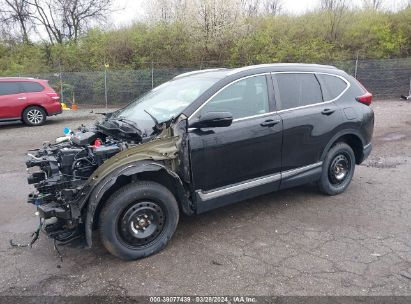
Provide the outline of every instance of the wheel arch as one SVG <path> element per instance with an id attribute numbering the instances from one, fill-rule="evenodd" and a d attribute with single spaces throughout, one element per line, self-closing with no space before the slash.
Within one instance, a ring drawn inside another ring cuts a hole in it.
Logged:
<path id="1" fill-rule="evenodd" d="M 364 150 L 365 143 L 360 133 L 356 130 L 346 130 L 336 134 L 329 142 L 323 151 L 321 157 L 321 161 L 324 161 L 325 157 L 332 146 L 339 142 L 343 142 L 349 145 L 352 149 L 354 153 L 355 157 L 355 161 L 357 165 L 361 163 L 364 157 L 364 153 L 363 148 Z"/>
<path id="2" fill-rule="evenodd" d="M 93 190 L 89 198 L 88 203 L 85 207 L 87 210 L 85 222 L 85 233 L 87 245 L 90 247 L 92 246 L 92 233 L 93 229 L 97 223 L 99 214 L 106 201 L 115 191 L 128 184 L 138 181 L 144 180 L 157 182 L 169 189 L 176 199 L 180 210 L 185 214 L 190 215 L 194 213 L 191 202 L 186 193 L 186 190 L 179 176 L 168 168 L 163 164 L 158 162 L 152 162 L 148 161 L 134 164 L 127 166 L 126 169 L 109 176 L 98 184 Z"/>
<path id="3" fill-rule="evenodd" d="M 37 107 L 43 109 L 46 114 L 46 116 L 49 116 L 49 114 L 46 108 L 41 105 L 33 104 L 31 104 L 26 106 L 22 109 L 20 117 L 23 119 L 24 112 L 29 108 L 32 107 Z"/>

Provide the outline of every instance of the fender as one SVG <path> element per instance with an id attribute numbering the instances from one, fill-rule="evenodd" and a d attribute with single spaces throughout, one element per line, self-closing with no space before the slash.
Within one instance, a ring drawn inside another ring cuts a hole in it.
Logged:
<path id="1" fill-rule="evenodd" d="M 354 129 L 346 129 L 341 131 L 340 131 L 333 136 L 326 146 L 322 152 L 321 156 L 320 161 L 324 161 L 325 158 L 328 152 L 334 143 L 341 137 L 347 135 L 353 135 L 357 137 L 361 140 L 363 146 L 367 145 L 366 144 L 363 137 L 359 131 L 360 130 Z"/>
<path id="2" fill-rule="evenodd" d="M 159 162 L 147 160 L 148 161 L 138 161 L 119 168 L 107 176 L 94 187 L 88 200 L 87 213 L 85 223 L 85 228 L 86 242 L 88 247 L 92 247 L 92 233 L 95 214 L 97 209 L 101 202 L 102 197 L 104 196 L 117 181 L 119 177 L 124 176 L 129 177 L 145 172 L 163 172 L 163 174 L 167 174 L 173 182 L 173 186 L 175 187 L 177 197 L 176 198 L 184 214 L 190 215 L 194 213 L 191 202 L 187 196 L 183 183 L 177 174 L 169 169 L 163 164 Z"/>

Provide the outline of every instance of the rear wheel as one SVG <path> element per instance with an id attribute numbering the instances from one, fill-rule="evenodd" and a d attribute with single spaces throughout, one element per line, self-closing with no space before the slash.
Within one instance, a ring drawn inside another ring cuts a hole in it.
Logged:
<path id="1" fill-rule="evenodd" d="M 341 193 L 345 191 L 349 185 L 351 181 L 354 174 L 355 166 L 355 156 L 353 151 L 351 147 L 345 143 L 336 143 L 330 150 L 327 154 L 323 164 L 323 170 L 321 178 L 318 184 L 321 191 L 326 194 L 331 195 L 336 195 Z"/>
<path id="2" fill-rule="evenodd" d="M 108 251 L 112 254 L 122 259 L 131 260 L 142 258 L 153 254 L 164 248 L 172 236 L 176 228 L 179 218 L 179 212 L 178 205 L 172 193 L 166 187 L 154 182 L 138 182 L 127 185 L 116 192 L 110 197 L 100 213 L 99 225 L 102 242 Z"/>
<path id="3" fill-rule="evenodd" d="M 43 124 L 46 120 L 46 112 L 41 107 L 31 106 L 24 110 L 23 115 L 23 120 L 26 125 L 31 126 L 39 126 Z"/>

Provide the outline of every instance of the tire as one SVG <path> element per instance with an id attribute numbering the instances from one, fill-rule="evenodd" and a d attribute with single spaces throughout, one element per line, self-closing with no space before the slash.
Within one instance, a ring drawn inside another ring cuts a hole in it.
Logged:
<path id="1" fill-rule="evenodd" d="M 40 107 L 32 106 L 27 108 L 26 108 L 23 113 L 23 121 L 26 125 L 31 126 L 38 126 L 42 125 L 46 121 L 46 117 L 47 115 L 44 109 Z"/>
<path id="2" fill-rule="evenodd" d="M 133 260 L 143 258 L 155 254 L 166 246 L 176 229 L 179 219 L 179 210 L 177 202 L 173 194 L 165 187 L 157 183 L 149 181 L 143 181 L 127 185 L 120 189 L 111 196 L 103 207 L 99 217 L 99 227 L 100 237 L 104 246 L 110 253 L 119 258 L 125 260 Z"/>
<path id="3" fill-rule="evenodd" d="M 330 196 L 341 194 L 346 190 L 350 183 L 354 174 L 355 168 L 355 156 L 351 147 L 345 143 L 341 142 L 335 144 L 328 152 L 323 163 L 323 168 L 321 177 L 318 183 L 320 191 Z"/>

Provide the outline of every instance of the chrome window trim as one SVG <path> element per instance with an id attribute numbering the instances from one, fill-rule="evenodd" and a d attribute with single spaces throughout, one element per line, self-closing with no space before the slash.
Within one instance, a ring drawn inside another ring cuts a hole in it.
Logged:
<path id="1" fill-rule="evenodd" d="M 342 76 L 330 73 L 327 73 L 319 72 L 315 74 L 317 74 L 326 75 L 335 77 L 339 78 L 345 82 L 347 86 L 346 87 L 337 97 L 331 100 L 324 102 L 333 102 L 337 100 L 343 96 L 348 90 L 351 86 L 351 84 L 347 79 Z"/>
<path id="2" fill-rule="evenodd" d="M 268 72 L 251 75 L 240 78 L 233 81 L 226 85 L 215 93 L 208 99 L 192 114 L 190 116 L 187 121 L 189 121 L 212 99 L 223 90 L 232 84 L 248 78 L 259 76 L 273 75 L 278 74 L 314 74 L 314 75 L 318 74 L 332 76 L 339 78 L 345 82 L 347 86 L 343 92 L 338 96 L 334 99 L 313 104 L 287 109 L 274 111 L 255 115 L 234 119 L 233 118 L 233 123 L 246 120 L 277 114 L 283 113 L 295 110 L 307 108 L 319 105 L 329 104 L 337 100 L 346 93 L 351 86 L 351 83 L 345 78 L 339 75 L 323 72 L 296 71 L 284 71 L 282 72 Z"/>
<path id="3" fill-rule="evenodd" d="M 307 108 L 308 108 L 320 105 L 329 104 L 333 102 L 334 101 L 326 101 L 328 102 L 324 102 L 312 104 L 298 107 L 287 109 L 277 111 L 276 113 L 283 113 L 291 111 L 296 110 Z"/>
<path id="4" fill-rule="evenodd" d="M 189 122 L 203 107 L 207 104 L 217 95 L 222 91 L 229 86 L 245 79 L 247 79 L 253 77 L 270 75 L 270 72 L 266 72 L 264 73 L 254 74 L 237 79 L 231 82 L 220 89 L 209 98 L 199 107 L 192 113 L 188 119 Z M 237 121 L 238 120 L 244 120 L 242 119 L 252 117 L 250 116 L 248 117 L 240 118 L 238 119 L 234 119 L 233 122 Z M 269 114 L 270 113 L 262 113 L 264 114 L 253 115 L 253 116 L 257 116 Z M 269 99 L 268 102 L 270 102 Z"/>
<path id="5" fill-rule="evenodd" d="M 299 174 L 322 166 L 323 162 L 322 161 L 310 165 L 301 167 L 270 175 L 264 176 L 263 177 L 245 181 L 240 183 L 216 189 L 210 190 L 205 192 L 201 190 L 197 190 L 196 192 L 202 201 L 205 201 L 217 198 L 223 196 L 235 193 L 239 191 L 250 189 L 259 186 L 264 185 L 268 183 L 279 181 L 283 179 L 291 177 Z"/>
<path id="6" fill-rule="evenodd" d="M 322 72 L 316 72 L 300 71 L 302 72 L 296 71 L 285 71 L 283 72 L 274 72 L 270 73 L 271 75 L 282 74 L 310 74 L 319 75 L 317 74 L 331 76 L 339 78 L 345 82 L 347 86 L 346 87 L 336 98 L 318 103 L 303 106 L 286 109 L 282 110 L 278 110 L 277 113 L 280 113 L 293 110 L 301 109 L 313 106 L 315 106 L 323 104 L 328 104 L 333 102 L 337 100 L 346 93 L 351 86 L 351 84 L 348 80 L 343 77 L 342 76 L 330 73 Z M 322 88 L 320 81 L 319 83 L 321 88 Z"/>
<path id="7" fill-rule="evenodd" d="M 252 119 L 260 117 L 269 116 L 276 113 L 276 111 L 272 112 L 269 112 L 261 114 L 258 114 L 254 115 L 241 118 L 233 119 L 233 123 L 246 120 L 251 119 Z"/>

